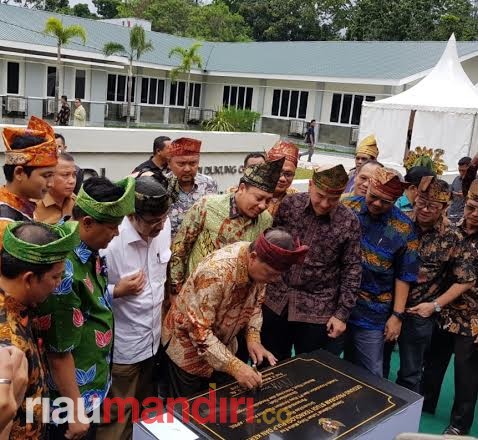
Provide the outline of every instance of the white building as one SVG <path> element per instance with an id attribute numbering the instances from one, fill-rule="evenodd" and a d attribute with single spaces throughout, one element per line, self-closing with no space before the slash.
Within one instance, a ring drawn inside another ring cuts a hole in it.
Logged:
<path id="1" fill-rule="evenodd" d="M 262 115 L 257 130 L 285 135 L 298 133 L 302 135 L 307 121 L 314 119 L 320 122 L 318 141 L 326 143 L 352 145 L 360 119 L 362 102 L 378 99 L 399 93 L 417 82 L 435 65 L 446 46 L 446 42 L 331 42 L 297 42 L 203 43 L 201 54 L 204 61 L 203 70 L 194 70 L 192 77 L 189 120 L 193 123 L 210 118 L 214 111 L 226 105 L 252 109 Z M 128 46 L 130 29 L 126 26 L 0 4 L 0 95 L 3 101 L 2 122 L 23 121 L 31 115 L 51 117 L 55 104 L 53 100 L 56 69 L 56 41 L 42 33 L 45 21 L 52 15 L 60 17 L 65 25 L 80 24 L 87 32 L 87 44 L 72 43 L 63 48 L 64 74 L 62 79 L 63 91 L 69 99 L 82 98 L 88 114 L 88 124 L 93 126 L 114 125 L 126 118 L 126 59 L 117 56 L 105 57 L 101 51 L 105 43 L 113 40 Z M 174 127 L 183 121 L 185 82 L 171 82 L 169 73 L 178 61 L 167 56 L 174 46 L 189 47 L 195 40 L 147 31 L 147 38 L 153 42 L 154 50 L 144 55 L 135 65 L 134 94 L 137 102 L 134 115 L 136 121 Z M 474 84 L 478 82 L 478 42 L 458 42 L 458 52 L 464 69 Z"/>

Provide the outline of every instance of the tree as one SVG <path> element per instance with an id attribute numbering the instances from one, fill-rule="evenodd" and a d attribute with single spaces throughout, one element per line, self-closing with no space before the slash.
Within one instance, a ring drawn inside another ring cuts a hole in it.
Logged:
<path id="1" fill-rule="evenodd" d="M 74 38 L 81 40 L 84 45 L 87 39 L 85 30 L 82 26 L 78 25 L 63 26 L 62 21 L 56 17 L 51 17 L 45 22 L 44 33 L 55 38 L 57 42 L 57 63 L 55 83 L 55 102 L 58 103 L 60 95 L 60 79 L 63 75 L 61 51 L 63 46 L 69 44 Z M 55 107 L 55 119 L 57 115 L 58 107 Z M 63 87 L 62 89 L 61 94 L 63 94 Z"/>
<path id="2" fill-rule="evenodd" d="M 105 19 L 109 19 L 117 17 L 118 13 L 118 7 L 121 1 L 117 0 L 93 0 L 93 3 L 97 10 L 98 15 Z"/>
<path id="3" fill-rule="evenodd" d="M 87 18 L 97 18 L 97 16 L 90 11 L 89 8 L 88 4 L 84 3 L 78 3 L 71 8 L 71 14 L 78 17 Z"/>
<path id="4" fill-rule="evenodd" d="M 186 33 L 187 36 L 208 41 L 250 41 L 251 37 L 251 30 L 239 13 L 231 13 L 228 7 L 222 0 L 218 0 L 210 4 L 196 8 L 195 13 L 191 15 Z"/>
<path id="5" fill-rule="evenodd" d="M 203 61 L 198 52 L 202 45 L 203 44 L 195 42 L 188 50 L 182 47 L 176 47 L 171 50 L 169 54 L 169 58 L 176 56 L 180 58 L 180 64 L 171 71 L 171 79 L 174 81 L 180 73 L 186 74 L 187 76 L 185 91 L 185 101 L 184 126 L 187 128 L 188 117 L 189 97 L 191 69 L 196 66 L 201 70 Z"/>
<path id="6" fill-rule="evenodd" d="M 68 0 L 45 0 L 44 7 L 45 11 L 55 12 L 59 12 L 59 11 L 69 7 L 69 3 Z M 38 4 L 40 2 L 35 2 L 37 3 L 37 9 L 38 7 L 42 8 Z"/>
<path id="7" fill-rule="evenodd" d="M 109 42 L 104 45 L 103 51 L 106 56 L 117 54 L 128 58 L 129 63 L 128 72 L 127 104 L 127 118 L 126 122 L 128 129 L 130 125 L 131 101 L 132 93 L 133 71 L 133 60 L 139 60 L 143 54 L 153 50 L 153 45 L 150 41 L 146 41 L 146 35 L 143 27 L 136 25 L 130 30 L 129 47 L 127 48 L 119 43 L 113 42 Z"/>

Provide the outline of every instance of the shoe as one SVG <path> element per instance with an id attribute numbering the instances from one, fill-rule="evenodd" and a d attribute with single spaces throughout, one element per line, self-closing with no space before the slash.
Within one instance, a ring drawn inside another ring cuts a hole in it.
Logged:
<path id="1" fill-rule="evenodd" d="M 445 435 L 464 436 L 468 434 L 468 432 L 463 431 L 458 428 L 454 427 L 453 425 L 449 425 L 443 432 L 444 436 Z"/>

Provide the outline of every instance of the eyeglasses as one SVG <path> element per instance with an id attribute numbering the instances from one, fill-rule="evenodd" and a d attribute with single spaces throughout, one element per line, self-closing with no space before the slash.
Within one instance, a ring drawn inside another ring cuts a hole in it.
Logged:
<path id="1" fill-rule="evenodd" d="M 430 202 L 420 197 L 416 197 L 415 203 L 416 207 L 420 209 L 424 209 L 426 208 L 431 212 L 437 212 L 443 208 L 442 204 L 440 203 L 434 202 Z"/>
<path id="2" fill-rule="evenodd" d="M 296 173 L 290 172 L 285 171 L 281 172 L 280 176 L 283 177 L 288 180 L 292 180 L 294 178 L 295 174 Z"/>
<path id="3" fill-rule="evenodd" d="M 468 210 L 469 213 L 477 213 L 478 211 L 478 206 L 471 205 L 467 203 L 466 205 L 465 203 L 465 209 Z"/>
<path id="4" fill-rule="evenodd" d="M 157 220 L 148 220 L 138 214 L 135 214 L 136 218 L 142 221 L 142 222 L 150 227 L 152 227 L 159 226 L 164 224 L 167 218 L 167 214 L 161 217 L 161 219 Z"/>
<path id="5" fill-rule="evenodd" d="M 379 201 L 382 206 L 387 207 L 393 206 L 395 202 L 393 201 L 387 200 L 380 197 L 373 193 L 369 190 L 368 195 L 372 202 Z"/>

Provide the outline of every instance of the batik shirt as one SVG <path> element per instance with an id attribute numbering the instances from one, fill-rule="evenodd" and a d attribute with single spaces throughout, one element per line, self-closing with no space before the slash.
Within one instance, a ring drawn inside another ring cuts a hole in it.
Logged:
<path id="1" fill-rule="evenodd" d="M 180 286 L 195 269 L 199 262 L 212 252 L 229 244 L 239 241 L 254 241 L 260 233 L 272 225 L 272 218 L 266 210 L 256 218 L 252 219 L 242 216 L 238 210 L 235 201 L 235 194 L 228 194 L 209 196 L 204 197 L 189 210 L 184 219 L 181 227 L 175 237 L 172 247 L 173 254 L 171 259 L 170 278 L 172 284 Z"/>
<path id="2" fill-rule="evenodd" d="M 376 218 L 369 215 L 364 196 L 354 196 L 341 200 L 343 204 L 351 208 L 357 215 L 361 224 L 362 235 L 361 239 L 362 257 L 362 278 L 360 290 L 356 305 L 352 312 L 348 322 L 365 329 L 376 330 L 383 330 L 386 322 L 391 314 L 394 288 L 396 279 L 406 282 L 411 283 L 416 281 L 418 272 L 418 242 L 414 226 L 410 219 L 395 206 L 386 213 Z"/>
<path id="3" fill-rule="evenodd" d="M 3 235 L 8 223 L 16 221 L 32 221 L 34 211 L 36 207 L 35 203 L 20 197 L 11 192 L 4 186 L 0 188 L 0 249 L 3 241 Z"/>
<path id="4" fill-rule="evenodd" d="M 457 237 L 453 230 L 444 225 L 440 220 L 433 228 L 426 230 L 422 230 L 416 223 L 416 229 L 418 236 L 419 244 L 418 248 L 419 262 L 419 270 L 416 282 L 411 283 L 409 295 L 407 301 L 407 307 L 412 307 L 424 302 L 432 302 L 443 293 L 445 277 L 447 269 L 451 261 L 457 241 Z"/>
<path id="5" fill-rule="evenodd" d="M 217 183 L 209 177 L 199 173 L 195 176 L 195 181 L 193 189 L 188 193 L 184 192 L 180 187 L 179 183 L 176 177 L 172 175 L 168 176 L 170 180 L 168 188 L 170 192 L 173 202 L 170 209 L 169 216 L 171 223 L 172 238 L 174 238 L 180 227 L 186 212 L 198 201 L 205 195 L 217 193 Z"/>
<path id="6" fill-rule="evenodd" d="M 0 345 L 16 346 L 25 353 L 28 363 L 28 382 L 25 394 L 25 398 L 20 406 L 14 419 L 9 439 L 15 440 L 34 439 L 42 439 L 43 428 L 42 417 L 42 407 L 41 403 L 34 406 L 33 415 L 33 423 L 26 423 L 26 399 L 31 398 L 42 398 L 48 396 L 48 389 L 46 383 L 44 365 L 41 352 L 42 346 L 41 342 L 37 343 L 32 330 L 30 313 L 26 306 L 22 304 L 12 297 L 6 295 L 0 291 Z"/>
<path id="7" fill-rule="evenodd" d="M 237 335 L 241 329 L 246 328 L 246 340 L 260 342 L 260 332 L 262 325 L 262 313 L 261 308 L 265 294 L 265 284 L 251 281 L 248 274 L 248 252 L 249 242 L 239 242 L 224 247 L 205 258 L 193 275 L 189 277 L 163 322 L 161 338 L 162 345 L 167 347 L 167 354 L 176 365 L 188 373 L 203 377 L 210 377 L 215 370 L 233 375 L 244 363 L 233 355 L 237 350 Z"/>
<path id="8" fill-rule="evenodd" d="M 112 349 L 113 330 L 112 297 L 107 288 L 107 274 L 105 260 L 99 257 L 98 253 L 89 249 L 82 241 L 69 255 L 65 262 L 65 273 L 60 286 L 39 309 L 39 325 L 44 335 L 45 348 L 49 351 L 62 353 L 71 352 L 74 358 L 76 379 L 81 394 L 84 400 L 87 413 L 99 406 L 107 394 L 110 384 L 110 368 Z M 53 398 L 58 397 L 55 385 L 51 379 L 50 387 Z"/>
<path id="9" fill-rule="evenodd" d="M 478 288 L 477 284 L 478 274 L 478 233 L 467 235 L 463 223 L 456 227 L 456 241 L 457 245 L 454 250 L 453 261 L 450 269 L 447 273 L 448 281 L 448 285 L 455 283 L 474 283 L 473 287 L 464 293 L 442 310 L 440 316 L 440 324 L 444 330 L 465 336 L 474 337 L 478 336 Z"/>
<path id="10" fill-rule="evenodd" d="M 268 212 L 274 217 L 279 209 L 281 202 L 283 201 L 286 196 L 298 193 L 299 191 L 293 187 L 289 187 L 284 194 L 277 198 L 273 197 L 269 203 L 268 208 Z"/>
<path id="11" fill-rule="evenodd" d="M 282 275 L 281 281 L 267 285 L 265 305 L 280 316 L 287 307 L 288 320 L 318 324 L 324 324 L 333 316 L 346 322 L 355 304 L 360 284 L 361 274 L 360 224 L 354 212 L 339 204 L 335 210 L 328 215 L 317 217 L 310 203 L 309 193 L 301 193 L 284 198 L 274 220 L 274 227 L 284 227 L 292 236 L 300 239 L 300 243 L 310 247 L 303 264 L 293 266 Z"/>

